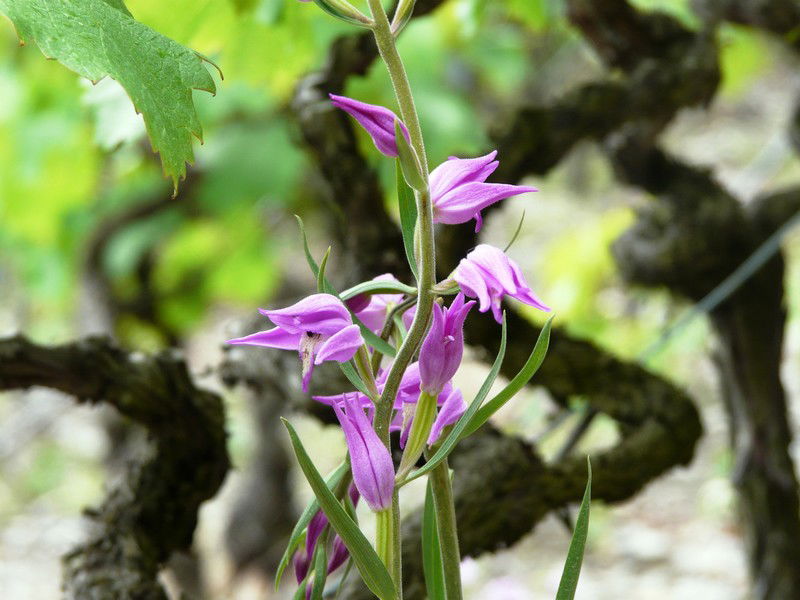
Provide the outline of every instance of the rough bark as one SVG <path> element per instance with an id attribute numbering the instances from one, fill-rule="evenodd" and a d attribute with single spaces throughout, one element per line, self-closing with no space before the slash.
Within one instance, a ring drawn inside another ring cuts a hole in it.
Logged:
<path id="1" fill-rule="evenodd" d="M 800 598 L 800 544 L 800 504 L 794 467 L 788 452 L 792 437 L 780 372 L 785 316 L 783 301 L 784 260 L 779 252 L 755 275 L 710 314 L 720 342 L 716 357 L 729 424 L 731 444 L 735 459 L 733 479 L 739 495 L 739 503 L 755 597 L 761 599 Z M 619 173 L 630 182 L 643 187 L 659 199 L 640 215 L 638 222 L 615 244 L 615 257 L 628 281 L 651 286 L 665 285 L 697 302 L 743 261 L 780 223 L 774 222 L 798 204 L 797 193 L 791 190 L 756 202 L 750 214 L 705 172 L 676 161 L 634 134 L 616 143 L 613 153 Z"/>
<path id="2" fill-rule="evenodd" d="M 148 449 L 139 460 L 131 464 L 125 478 L 108 495 L 100 507 L 86 512 L 93 525 L 89 539 L 64 557 L 64 599 L 97 599 L 166 600 L 166 594 L 157 579 L 159 569 L 173 553 L 190 547 L 200 504 L 216 494 L 229 467 L 222 401 L 217 395 L 195 387 L 183 361 L 169 351 L 152 357 L 127 353 L 104 338 L 87 338 L 79 342 L 53 347 L 39 346 L 22 337 L 0 339 L 0 390 L 25 389 L 35 386 L 44 386 L 72 395 L 80 403 L 106 402 L 148 431 Z"/>

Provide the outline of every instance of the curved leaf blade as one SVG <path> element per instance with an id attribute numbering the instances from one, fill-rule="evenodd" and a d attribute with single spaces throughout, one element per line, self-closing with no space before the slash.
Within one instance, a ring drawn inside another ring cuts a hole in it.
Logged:
<path id="1" fill-rule="evenodd" d="M 505 388 L 480 408 L 472 418 L 462 434 L 462 438 L 469 436 L 488 421 L 490 417 L 523 388 L 537 372 L 543 362 L 548 350 L 551 330 L 554 316 L 550 316 L 542 328 L 536 343 L 530 355 L 523 367 Z"/>
<path id="2" fill-rule="evenodd" d="M 282 556 L 276 571 L 275 582 L 275 589 L 278 590 L 282 576 L 294 552 L 303 540 L 303 533 L 313 517 L 320 508 L 315 497 L 308 503 L 293 529 L 285 550 Z M 331 490 L 335 488 L 349 470 L 349 463 L 346 459 L 331 473 L 325 481 L 325 485 Z"/>
<path id="3" fill-rule="evenodd" d="M 432 489 L 432 484 L 428 480 L 423 512 L 422 535 L 422 546 L 423 570 L 428 600 L 446 600 L 444 581 L 444 574 Z"/>
<path id="4" fill-rule="evenodd" d="M 366 585 L 382 600 L 395 600 L 396 589 L 389 573 L 372 546 L 325 483 L 307 453 L 292 425 L 282 417 L 282 421 L 287 429 L 298 462 L 321 507 L 333 528 L 347 547 Z"/>
<path id="5" fill-rule="evenodd" d="M 390 281 L 367 281 L 347 289 L 340 294 L 341 300 L 347 300 L 364 293 L 377 294 L 393 294 L 400 293 L 405 295 L 416 296 L 417 289 L 400 282 Z"/>
<path id="6" fill-rule="evenodd" d="M 417 219 L 417 209 L 414 195 L 409 186 L 407 185 L 402 173 L 402 168 L 398 158 L 396 166 L 396 176 L 397 192 L 402 235 L 406 255 L 410 268 L 416 279 L 418 279 L 418 274 L 414 248 L 414 235 Z"/>
<path id="7" fill-rule="evenodd" d="M 576 591 L 583 558 L 588 530 L 591 495 L 592 472 L 590 460 L 587 456 L 588 473 L 585 491 L 580 507 L 564 568 L 555 600 L 573 600 Z"/>

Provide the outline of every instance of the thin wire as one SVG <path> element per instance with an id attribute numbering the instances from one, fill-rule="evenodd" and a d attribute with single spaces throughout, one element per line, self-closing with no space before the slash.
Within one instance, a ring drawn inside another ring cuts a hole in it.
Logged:
<path id="1" fill-rule="evenodd" d="M 646 363 L 664 349 L 672 338 L 684 329 L 699 316 L 710 312 L 727 299 L 758 271 L 762 266 L 778 252 L 785 237 L 792 229 L 800 223 L 800 211 L 798 211 L 771 235 L 735 270 L 703 298 L 689 309 L 660 335 L 658 339 L 653 342 L 640 353 L 638 359 L 642 362 Z"/>

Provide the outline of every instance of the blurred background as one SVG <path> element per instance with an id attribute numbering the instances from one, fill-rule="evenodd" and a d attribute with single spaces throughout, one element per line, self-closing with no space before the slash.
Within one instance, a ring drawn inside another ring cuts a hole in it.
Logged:
<path id="1" fill-rule="evenodd" d="M 34 43 L 20 49 L 12 23 L 0 18 L 0 338 L 21 332 L 40 344 L 59 344 L 90 334 L 110 334 L 125 348 L 149 352 L 181 347 L 199 383 L 224 395 L 232 468 L 220 493 L 202 507 L 189 576 L 179 557 L 162 578 L 175 591 L 194 577 L 206 598 L 272 598 L 267 569 L 240 566 L 229 551 L 230 523 L 261 434 L 250 401 L 240 388 L 223 386 L 218 375 L 224 341 L 254 323 L 255 309 L 313 288 L 292 214 L 302 215 L 317 256 L 329 244 L 320 182 L 290 106 L 300 78 L 322 67 L 333 39 L 352 31 L 311 5 L 287 0 L 173 0 L 127 0 L 135 19 L 212 59 L 224 74 L 215 96 L 194 92 L 204 138 L 176 200 L 125 91 L 111 79 L 92 84 L 43 56 Z M 734 463 L 713 355 L 718 343 L 704 314 L 685 321 L 667 341 L 660 335 L 689 311 L 692 304 L 668 290 L 631 286 L 619 274 L 609 247 L 635 221 L 636 210 L 652 200 L 646 191 L 620 183 L 601 143 L 581 140 L 547 173 L 525 179 L 541 191 L 513 198 L 489 216 L 480 238 L 503 248 L 525 213 L 520 233 L 510 250 L 538 295 L 554 309 L 563 331 L 648 368 L 685 389 L 698 406 L 705 430 L 690 466 L 675 468 L 620 505 L 595 503 L 578 599 L 745 599 L 750 584 L 731 475 Z M 399 44 L 412 81 L 433 166 L 450 155 L 475 156 L 493 147 L 487 131 L 520 101 L 548 104 L 586 83 L 610 76 L 602 61 L 565 16 L 566 6 L 557 0 L 448 0 L 430 15 L 410 23 Z M 47 600 L 59 597 L 61 556 L 86 536 L 83 508 L 98 505 L 136 447 L 135 434 L 107 408 L 79 406 L 67 396 L 39 389 L 0 394 L 0 594 L 3 598 Z M 661 134 L 661 146 L 687 162 L 710 169 L 720 185 L 745 203 L 800 180 L 800 163 L 786 132 L 800 91 L 797 53 L 763 30 L 723 22 L 716 28 L 722 80 L 710 106 L 682 109 Z M 545 598 L 554 596 L 570 536 L 560 519 L 553 514 L 514 547 L 464 562 L 464 580 L 469 598 Z M 504 408 L 496 422 L 503 431 L 534 441 L 545 458 L 556 455 L 580 415 L 581 399 L 571 399 L 574 411 L 553 425 L 558 409 L 545 389 L 529 389 Z M 784 236 L 787 322 L 781 373 L 796 441 L 800 412 L 800 230 Z M 295 416 L 321 471 L 336 465 L 343 445 L 339 432 L 308 416 Z M 383 65 L 375 63 L 364 76 L 348 78 L 346 94 L 367 102 L 394 106 Z M 662 10 L 692 32 L 703 26 L 687 0 L 638 0 L 631 3 L 645 11 Z M 575 451 L 581 454 L 614 444 L 619 434 L 613 419 L 599 415 Z M 387 191 L 393 189 L 394 169 L 359 131 L 359 145 Z M 464 390 L 476 390 L 487 370 L 480 353 L 472 353 L 458 377 Z M 292 511 L 310 497 L 304 481 L 292 473 Z M 514 305 L 523 315 L 541 325 L 541 317 Z M 419 490 L 409 490 L 409 504 L 419 502 Z M 797 464 L 800 444 L 789 448 Z M 394 215 L 391 191 L 385 202 Z"/>

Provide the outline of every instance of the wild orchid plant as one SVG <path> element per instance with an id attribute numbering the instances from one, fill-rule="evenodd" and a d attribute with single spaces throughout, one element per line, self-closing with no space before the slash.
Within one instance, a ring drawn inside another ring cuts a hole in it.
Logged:
<path id="1" fill-rule="evenodd" d="M 332 16 L 371 29 L 393 85 L 401 116 L 386 108 L 331 94 L 332 104 L 348 113 L 367 131 L 380 153 L 397 159 L 399 208 L 406 252 L 417 283 L 411 287 L 386 274 L 337 294 L 324 275 L 328 253 L 318 266 L 306 248 L 308 262 L 317 279 L 320 291 L 286 308 L 261 311 L 276 327 L 229 342 L 298 351 L 302 365 L 302 387 L 307 392 L 314 365 L 335 360 L 356 389 L 334 396 L 315 396 L 315 400 L 331 406 L 342 427 L 348 451 L 347 459 L 325 481 L 315 468 L 291 424 L 284 420 L 300 465 L 316 497 L 297 522 L 277 575 L 277 582 L 293 556 L 299 597 L 322 599 L 327 577 L 351 559 L 369 589 L 382 600 L 400 600 L 402 596 L 399 488 L 422 475 L 429 479 L 425 508 L 424 566 L 429 599 L 461 600 L 460 555 L 448 456 L 459 440 L 473 433 L 530 380 L 544 358 L 549 338 L 549 319 L 525 366 L 506 388 L 489 401 L 483 402 L 498 373 L 505 352 L 506 328 L 500 302 L 506 295 L 545 312 L 550 310 L 529 288 L 518 265 L 501 250 L 483 243 L 469 253 L 446 281 L 436 282 L 434 226 L 476 221 L 476 232 L 481 226 L 481 210 L 503 199 L 536 189 L 530 187 L 485 182 L 498 166 L 495 151 L 479 158 L 451 158 L 429 172 L 425 146 L 410 86 L 394 41 L 411 16 L 415 0 L 400 0 L 391 23 L 380 0 L 368 0 L 369 18 L 345 0 L 313 0 Z M 465 319 L 476 305 L 479 312 L 491 311 L 502 328 L 499 354 L 483 386 L 469 406 L 452 382 L 463 357 Z M 558 598 L 571 598 L 576 586 L 588 518 L 588 502 L 583 503 Z M 376 515 L 375 546 L 369 542 L 355 521 L 355 505 L 361 498 Z M 390 432 L 399 432 L 402 457 L 395 467 L 390 450 Z M 447 307 L 442 300 L 453 295 Z"/>

